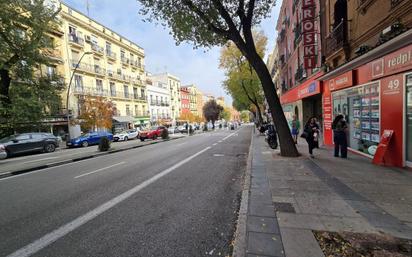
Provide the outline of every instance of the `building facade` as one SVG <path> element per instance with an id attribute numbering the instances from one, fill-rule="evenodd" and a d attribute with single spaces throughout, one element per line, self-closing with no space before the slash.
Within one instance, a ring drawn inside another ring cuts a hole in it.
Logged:
<path id="1" fill-rule="evenodd" d="M 147 87 L 148 95 L 148 101 L 150 113 L 150 120 L 152 124 L 169 124 L 172 122 L 172 118 L 171 101 L 170 103 L 171 96 L 169 88 L 168 83 L 162 80 L 155 76 L 148 75 L 148 83 Z"/>
<path id="2" fill-rule="evenodd" d="M 203 116 L 203 107 L 205 102 L 204 101 L 204 94 L 199 90 L 197 90 L 197 96 L 196 94 L 197 100 L 197 113 L 200 118 L 203 118 L 204 114 Z"/>
<path id="3" fill-rule="evenodd" d="M 192 84 L 190 85 L 185 86 L 189 91 L 189 98 L 190 106 L 190 110 L 194 115 L 199 116 L 198 103 L 198 89 L 196 85 Z"/>
<path id="4" fill-rule="evenodd" d="M 309 118 L 314 116 L 321 120 L 322 119 L 321 90 L 320 82 L 316 79 L 321 75 L 321 41 L 319 36 L 320 26 L 319 14 L 313 20 L 312 36 L 313 50 L 309 51 L 304 42 L 304 33 L 306 30 L 303 25 L 307 19 L 303 12 L 303 1 L 287 0 L 283 0 L 277 22 L 276 28 L 278 32 L 278 36 L 276 44 L 278 49 L 278 63 L 277 68 L 273 63 L 271 71 L 273 77 L 278 72 L 280 83 L 278 90 L 280 94 L 280 100 L 282 104 L 286 118 L 290 122 L 295 115 L 303 125 Z M 314 64 L 312 68 L 307 68 L 306 60 L 308 54 L 314 55 L 313 60 Z M 308 1 L 316 6 L 312 9 L 317 15 L 320 11 L 320 4 L 316 1 Z"/>
<path id="5" fill-rule="evenodd" d="M 329 1 L 321 0 L 323 22 L 321 31 L 324 38 L 324 65 L 327 70 L 326 74 L 319 78 L 323 85 L 323 97 L 322 101 L 324 116 L 324 140 L 326 144 L 333 144 L 333 132 L 331 126 L 334 117 L 339 114 L 344 114 L 349 126 L 348 144 L 351 150 L 372 158 L 377 162 L 398 166 L 412 166 L 412 15 L 412 2 L 407 0 L 380 0 L 358 1 L 335 0 Z M 386 152 L 377 146 L 383 140 L 390 139 Z"/>
<path id="6" fill-rule="evenodd" d="M 279 51 L 276 43 L 274 48 L 271 54 L 269 54 L 267 61 L 267 66 L 272 78 L 276 91 L 277 95 L 280 96 L 281 92 L 281 82 L 280 78 L 279 59 Z"/>
<path id="7" fill-rule="evenodd" d="M 170 93 L 170 98 L 171 116 L 172 122 L 175 123 L 179 116 L 181 112 L 180 107 L 180 89 L 181 83 L 179 78 L 169 73 L 164 73 L 160 74 L 156 74 L 152 75 L 153 82 L 154 81 L 158 81 L 168 85 L 168 89 Z"/>
<path id="8" fill-rule="evenodd" d="M 61 25 L 64 32 L 62 40 L 62 55 L 64 62 L 64 75 L 67 83 L 74 72 L 73 80 L 70 89 L 67 109 L 72 113 L 73 117 L 80 115 L 82 101 L 87 97 L 101 96 L 111 101 L 116 109 L 116 116 L 113 117 L 115 126 L 122 128 L 128 128 L 148 122 L 148 107 L 146 97 L 144 62 L 145 54 L 142 48 L 106 27 L 63 3 L 61 3 Z M 79 127 L 70 127 L 70 135 L 75 136 L 80 134 Z M 63 99 L 66 100 L 66 94 Z"/>
<path id="9" fill-rule="evenodd" d="M 181 87 L 180 90 L 180 96 L 181 102 L 180 100 L 181 105 L 180 110 L 181 108 L 181 114 L 187 114 L 191 112 L 190 109 L 190 93 L 188 88 L 186 87 Z"/>

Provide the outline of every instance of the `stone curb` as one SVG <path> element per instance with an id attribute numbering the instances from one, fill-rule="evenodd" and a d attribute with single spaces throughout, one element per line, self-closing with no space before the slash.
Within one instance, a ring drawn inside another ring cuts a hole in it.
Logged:
<path id="1" fill-rule="evenodd" d="M 138 148 L 159 143 L 164 142 L 170 141 L 178 139 L 185 138 L 186 137 L 179 137 L 177 138 L 170 138 L 166 140 L 158 141 L 154 141 L 146 144 L 140 145 L 136 145 L 134 146 L 117 149 L 110 150 L 106 152 L 101 152 L 84 156 L 71 159 L 64 160 L 52 163 L 37 166 L 23 169 L 17 171 L 0 173 L 0 179 L 13 176 L 31 172 L 34 171 L 52 167 L 60 166 L 64 164 L 81 161 L 82 160 L 89 159 L 109 154 L 111 154 L 124 151 Z"/>
<path id="2" fill-rule="evenodd" d="M 242 191 L 241 202 L 239 210 L 238 217 L 235 234 L 233 250 L 232 257 L 246 257 L 247 235 L 247 216 L 249 199 L 249 195 L 251 180 L 252 154 L 253 149 L 254 127 L 251 133 L 251 143 L 250 143 L 248 156 L 245 174 L 245 178 Z"/>

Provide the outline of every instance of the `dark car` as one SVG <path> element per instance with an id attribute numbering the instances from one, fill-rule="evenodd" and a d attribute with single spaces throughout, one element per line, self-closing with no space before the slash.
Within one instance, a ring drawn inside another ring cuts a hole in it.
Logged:
<path id="1" fill-rule="evenodd" d="M 99 144 L 102 137 L 106 137 L 111 141 L 113 141 L 113 134 L 107 132 L 101 131 L 103 132 L 93 132 L 87 133 L 79 137 L 71 139 L 70 141 L 65 144 L 69 147 L 77 147 L 79 146 L 86 147 L 90 145 L 94 145 Z"/>
<path id="2" fill-rule="evenodd" d="M 4 158 L 19 154 L 29 153 L 34 152 L 54 152 L 59 145 L 57 137 L 51 134 L 47 133 L 23 133 L 4 138 L 0 140 L 0 157 Z"/>

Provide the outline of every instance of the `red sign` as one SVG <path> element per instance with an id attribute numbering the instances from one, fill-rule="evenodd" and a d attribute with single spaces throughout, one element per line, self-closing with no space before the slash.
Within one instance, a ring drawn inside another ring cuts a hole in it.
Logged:
<path id="1" fill-rule="evenodd" d="M 389 144 L 391 141 L 392 136 L 394 133 L 394 131 L 392 130 L 384 130 L 384 131 L 381 137 L 380 142 L 375 153 L 374 157 L 372 162 L 377 165 L 384 165 L 385 163 L 385 157 Z"/>
<path id="2" fill-rule="evenodd" d="M 323 114 L 324 130 L 323 134 L 324 138 L 324 144 L 328 145 L 332 145 L 333 144 L 332 137 L 333 133 L 332 132 L 332 123 L 333 119 L 332 104 L 332 98 L 330 90 L 328 85 L 324 85 L 323 96 L 322 100 L 323 110 Z"/>
<path id="3" fill-rule="evenodd" d="M 303 65 L 305 69 L 314 69 L 317 65 L 315 55 L 316 57 L 315 34 L 315 15 L 316 17 L 315 8 L 315 0 L 302 0 L 302 32 L 304 40 L 303 39 L 304 53 L 304 61 Z"/>
<path id="4" fill-rule="evenodd" d="M 332 91 L 341 89 L 352 86 L 353 84 L 353 74 L 352 70 L 348 72 L 329 80 L 328 83 L 329 85 L 329 89 Z"/>
<path id="5" fill-rule="evenodd" d="M 321 76 L 324 72 L 318 72 L 316 75 L 310 78 L 306 81 L 300 85 L 290 90 L 286 93 L 280 96 L 280 99 L 282 104 L 294 102 L 301 99 L 314 95 L 319 94 L 321 91 L 320 82 L 316 79 Z"/>
<path id="6" fill-rule="evenodd" d="M 306 45 L 310 45 L 315 44 L 315 33 L 306 33 L 304 34 L 303 35 L 303 44 Z"/>

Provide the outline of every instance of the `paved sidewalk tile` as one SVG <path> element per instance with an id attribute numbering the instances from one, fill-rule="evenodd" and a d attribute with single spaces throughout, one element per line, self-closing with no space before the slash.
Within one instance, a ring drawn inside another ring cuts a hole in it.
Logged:
<path id="1" fill-rule="evenodd" d="M 311 230 L 291 228 L 281 228 L 281 235 L 284 247 L 285 255 L 287 257 L 325 257 L 317 242 Z"/>
<path id="2" fill-rule="evenodd" d="M 261 254 L 263 255 L 281 257 L 279 256 L 284 256 L 283 249 L 282 241 L 281 240 L 280 235 L 270 234 L 266 233 L 248 232 L 248 253 L 257 255 Z"/>
<path id="3" fill-rule="evenodd" d="M 247 222 L 247 227 L 248 231 L 254 232 L 267 233 L 279 234 L 279 227 L 276 218 L 272 218 L 255 216 L 249 216 Z"/>

